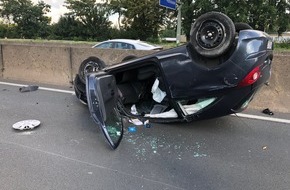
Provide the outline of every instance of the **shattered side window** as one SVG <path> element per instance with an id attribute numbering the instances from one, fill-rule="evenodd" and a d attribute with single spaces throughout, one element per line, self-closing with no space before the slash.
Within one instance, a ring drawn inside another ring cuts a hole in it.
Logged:
<path id="1" fill-rule="evenodd" d="M 118 143 L 120 140 L 122 133 L 123 128 L 122 127 L 122 118 L 119 113 L 116 109 L 113 109 L 111 113 L 110 114 L 110 118 L 109 116 L 105 122 L 106 127 L 108 134 L 111 139 L 111 140 L 114 144 L 118 144 Z"/>

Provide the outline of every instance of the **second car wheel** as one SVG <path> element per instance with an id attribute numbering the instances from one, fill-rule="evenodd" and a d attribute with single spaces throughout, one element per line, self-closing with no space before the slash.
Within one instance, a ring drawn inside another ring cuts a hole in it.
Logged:
<path id="1" fill-rule="evenodd" d="M 80 79 L 84 84 L 86 81 L 86 76 L 87 74 L 92 72 L 96 72 L 104 68 L 105 67 L 105 63 L 100 59 L 96 57 L 90 57 L 86 59 L 81 63 L 81 64 L 79 68 L 79 75 Z"/>
<path id="2" fill-rule="evenodd" d="M 211 12 L 204 14 L 197 18 L 195 22 L 193 23 L 190 34 L 190 42 L 196 52 L 204 57 L 213 58 L 220 56 L 226 52 L 231 46 L 234 40 L 235 36 L 235 26 L 233 22 L 229 17 L 222 13 L 218 12 Z"/>

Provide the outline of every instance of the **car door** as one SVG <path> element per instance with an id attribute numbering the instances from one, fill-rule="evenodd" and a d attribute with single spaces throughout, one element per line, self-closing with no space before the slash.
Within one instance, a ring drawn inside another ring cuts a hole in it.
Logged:
<path id="1" fill-rule="evenodd" d="M 117 104 L 118 92 L 114 75 L 108 75 L 104 73 L 93 73 L 87 75 L 86 80 L 86 90 L 88 101 L 88 105 L 90 113 L 93 119 L 100 127 L 103 133 L 111 148 L 116 149 L 120 143 L 123 135 L 123 119 L 119 113 L 117 109 Z"/>

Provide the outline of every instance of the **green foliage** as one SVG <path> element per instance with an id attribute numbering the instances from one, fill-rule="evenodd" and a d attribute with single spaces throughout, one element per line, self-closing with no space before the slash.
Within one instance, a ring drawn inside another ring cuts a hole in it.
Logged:
<path id="1" fill-rule="evenodd" d="M 195 20 L 196 19 L 203 14 L 210 11 L 218 11 L 223 12 L 222 10 L 218 10 L 220 6 L 222 0 L 194 0 L 196 1 L 188 0 L 181 0 L 182 4 L 182 27 L 188 41 L 190 36 L 191 25 Z M 227 4 L 229 5 L 232 3 L 228 1 Z"/>
<path id="2" fill-rule="evenodd" d="M 106 2 L 110 3 L 110 8 L 113 13 L 118 13 L 123 19 L 118 21 L 123 24 L 122 28 L 129 32 L 132 35 L 131 38 L 145 40 L 148 38 L 158 38 L 158 35 L 161 28 L 165 24 L 166 20 L 171 13 L 171 12 L 164 8 L 159 5 L 159 1 L 153 0 L 109 0 Z"/>
<path id="3" fill-rule="evenodd" d="M 288 1 L 289 0 L 281 0 L 276 4 L 277 6 L 277 12 L 278 16 L 277 23 L 277 28 L 278 36 L 279 36 L 288 29 L 289 29 L 290 19 L 289 11 L 290 9 L 290 5 Z M 285 14 L 285 9 L 287 10 Z"/>
<path id="4" fill-rule="evenodd" d="M 274 43 L 274 48 L 277 49 L 286 49 L 290 50 L 290 39 L 287 39 L 283 40 L 284 41 L 278 43 Z"/>
<path id="5" fill-rule="evenodd" d="M 191 24 L 197 17 L 206 12 L 211 11 L 217 11 L 222 12 L 229 16 L 234 22 L 244 22 L 249 24 L 255 29 L 263 31 L 276 31 L 279 35 L 283 32 L 289 29 L 290 18 L 289 16 L 290 4 L 289 0 L 236 0 L 232 1 L 224 0 L 181 0 L 183 4 L 182 10 L 183 24 L 182 22 L 183 29 L 188 39 L 189 39 L 190 29 Z"/>
<path id="6" fill-rule="evenodd" d="M 75 19 L 74 16 L 70 15 L 68 15 L 60 17 L 59 22 L 53 25 L 52 26 L 52 34 L 54 35 L 53 37 L 54 39 L 65 40 L 71 40 L 75 39 L 84 40 L 83 38 L 84 34 L 82 32 L 83 24 Z"/>
<path id="7" fill-rule="evenodd" d="M 50 18 L 44 15 L 50 11 L 50 5 L 46 4 L 42 1 L 40 1 L 35 5 L 29 0 L 0 0 L 0 8 L 1 6 L 0 15 L 9 23 L 15 23 L 15 28 L 19 37 L 24 38 L 28 38 L 45 37 L 49 35 L 48 30 L 49 26 L 48 25 L 50 22 Z"/>
<path id="8" fill-rule="evenodd" d="M 160 32 L 160 37 L 162 38 L 167 37 L 171 37 L 175 38 L 176 36 L 176 31 L 173 29 L 166 29 Z"/>
<path id="9" fill-rule="evenodd" d="M 38 38 L 74 40 L 88 40 L 101 41 L 106 39 L 121 38 L 126 38 L 146 40 L 157 42 L 160 37 L 176 37 L 177 11 L 167 9 L 160 6 L 158 0 L 103 0 L 101 5 L 99 0 L 66 0 L 64 5 L 68 8 L 69 12 L 61 17 L 58 23 L 50 25 L 50 18 L 45 15 L 50 12 L 50 6 L 42 1 L 35 4 L 30 0 L 0 0 L 0 15 L 2 22 L 0 25 L 0 38 Z M 249 23 L 253 28 L 268 32 L 275 32 L 281 35 L 285 31 L 290 29 L 290 4 L 289 0 L 235 0 L 231 1 L 225 0 L 180 0 L 182 4 L 182 29 L 188 40 L 192 24 L 200 15 L 210 11 L 219 11 L 225 13 L 235 22 L 242 22 Z M 115 13 L 119 15 L 118 20 L 119 28 L 112 28 L 109 20 L 109 16 Z M 284 46 L 282 43 L 277 46 Z"/>
<path id="10" fill-rule="evenodd" d="M 107 38 L 107 34 L 110 29 L 111 22 L 109 20 L 109 10 L 107 5 L 106 4 L 102 4 L 96 3 L 98 1 L 94 0 L 66 0 L 65 5 L 69 10 L 70 12 L 66 15 L 68 15 L 72 18 L 81 23 L 81 28 L 77 28 L 82 31 L 83 35 L 81 35 L 87 39 L 93 39 L 102 40 Z"/>

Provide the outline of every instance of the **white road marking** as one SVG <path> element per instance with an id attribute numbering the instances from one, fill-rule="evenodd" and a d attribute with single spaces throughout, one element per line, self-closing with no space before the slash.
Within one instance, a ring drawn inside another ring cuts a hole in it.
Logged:
<path id="1" fill-rule="evenodd" d="M 244 118 L 254 119 L 258 120 L 269 121 L 280 123 L 290 124 L 290 120 L 277 118 L 271 117 L 272 118 L 268 117 L 260 116 L 247 114 L 239 113 L 235 114 L 232 114 L 232 116 L 236 116 Z"/>
<path id="2" fill-rule="evenodd" d="M 66 93 L 71 94 L 75 94 L 75 93 L 74 91 L 64 90 L 57 89 L 51 88 L 39 87 L 39 90 L 50 91 L 55 92 Z M 4 85 L 15 86 L 19 87 L 28 86 L 28 85 L 14 83 L 2 82 L 0 80 L 0 84 Z"/>
<path id="3" fill-rule="evenodd" d="M 260 120 L 267 121 L 275 122 L 280 123 L 290 124 L 290 120 L 277 118 L 271 117 L 272 118 L 268 117 L 254 115 L 239 113 L 235 114 L 232 114 L 232 116 L 236 116 L 244 118 Z M 49 91 L 55 92 L 66 93 L 74 95 L 76 93 L 73 91 L 63 90 L 51 88 L 39 87 L 40 90 Z M 15 86 L 19 87 L 28 86 L 26 85 L 13 83 L 3 82 L 0 81 L 0 84 L 4 85 Z"/>

